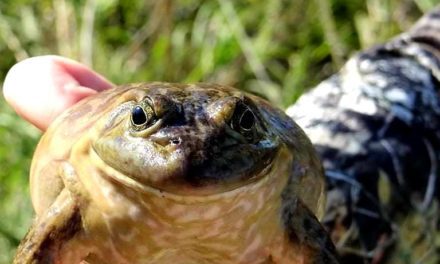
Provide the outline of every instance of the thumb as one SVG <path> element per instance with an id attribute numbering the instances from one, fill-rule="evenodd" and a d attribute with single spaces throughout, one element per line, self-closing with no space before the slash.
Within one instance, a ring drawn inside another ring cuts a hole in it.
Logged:
<path id="1" fill-rule="evenodd" d="M 13 66 L 9 71 L 4 82 L 3 92 L 6 100 L 20 116 L 34 125 L 41 130 L 46 130 L 50 123 L 63 111 L 82 99 L 103 90 L 110 88 L 113 85 L 103 77 L 85 66 L 75 61 L 59 56 L 48 55 L 48 56 L 33 57 L 22 61 Z"/>

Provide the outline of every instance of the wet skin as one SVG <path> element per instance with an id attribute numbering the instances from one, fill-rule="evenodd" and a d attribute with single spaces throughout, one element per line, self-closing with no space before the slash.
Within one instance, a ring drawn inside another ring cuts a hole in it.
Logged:
<path id="1" fill-rule="evenodd" d="M 310 142 L 301 130 L 289 117 L 260 98 L 229 87 L 210 84 L 187 85 L 162 83 L 128 85 L 115 88 L 84 100 L 60 116 L 41 139 L 34 157 L 31 172 L 31 195 L 37 217 L 33 226 L 18 249 L 15 263 L 133 263 L 336 263 L 336 255 L 333 245 L 315 216 L 322 214 L 324 202 L 324 180 L 321 166 Z"/>

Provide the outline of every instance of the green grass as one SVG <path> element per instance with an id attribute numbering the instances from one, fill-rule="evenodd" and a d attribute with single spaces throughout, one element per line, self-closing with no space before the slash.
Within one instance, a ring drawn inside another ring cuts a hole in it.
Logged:
<path id="1" fill-rule="evenodd" d="M 207 81 L 228 84 L 262 95 L 281 107 L 291 104 L 306 90 L 336 71 L 354 51 L 382 42 L 399 32 L 408 28 L 422 12 L 432 7 L 436 0 L 374 0 L 360 1 L 338 0 L 308 0 L 236 1 L 230 0 L 208 1 L 189 0 L 135 1 L 100 0 L 1 0 L 0 5 L 0 84 L 11 66 L 19 60 L 32 56 L 47 54 L 60 54 L 86 63 L 116 83 L 158 80 L 162 81 L 189 82 Z M 0 264 L 9 263 L 15 247 L 28 228 L 32 214 L 28 193 L 28 173 L 32 153 L 39 136 L 39 132 L 18 118 L 4 102 L 0 99 L 0 216 Z"/>
<path id="2" fill-rule="evenodd" d="M 15 248 L 20 239 L 29 227 L 32 215 L 32 209 L 28 195 L 28 181 L 27 176 L 29 169 L 32 153 L 39 136 L 39 132 L 35 129 L 17 117 L 13 111 L 7 107 L 3 99 L 0 99 L 0 193 L 0 263 L 10 263 L 10 259 Z"/>

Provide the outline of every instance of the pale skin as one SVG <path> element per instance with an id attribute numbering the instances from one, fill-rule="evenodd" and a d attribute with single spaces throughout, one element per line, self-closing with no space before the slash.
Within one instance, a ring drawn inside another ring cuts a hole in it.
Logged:
<path id="1" fill-rule="evenodd" d="M 104 77 L 82 64 L 73 60 L 58 56 L 49 55 L 29 58 L 18 63 L 11 68 L 4 81 L 3 92 L 5 99 L 20 116 L 44 132 L 52 121 L 64 110 L 84 98 L 106 89 L 110 88 L 114 85 Z"/>

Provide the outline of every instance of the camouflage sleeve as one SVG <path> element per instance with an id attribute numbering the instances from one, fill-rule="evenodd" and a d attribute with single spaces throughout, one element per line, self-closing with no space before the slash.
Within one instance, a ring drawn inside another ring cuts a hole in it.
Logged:
<path id="1" fill-rule="evenodd" d="M 440 6 L 420 19 L 409 31 L 398 36 L 387 43 L 359 53 L 350 59 L 341 71 L 322 83 L 300 98 L 287 112 L 305 131 L 310 137 L 322 159 L 326 172 L 328 194 L 326 212 L 323 222 L 327 227 L 345 262 L 349 263 L 361 259 L 376 263 L 381 261 L 404 237 L 401 225 L 413 214 L 419 215 L 422 220 L 417 238 L 428 246 L 419 254 L 420 260 L 435 250 L 431 232 L 437 232 L 439 223 L 438 216 L 431 215 L 439 199 L 439 194 L 440 124 Z"/>

